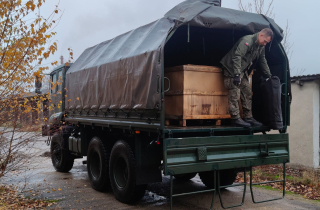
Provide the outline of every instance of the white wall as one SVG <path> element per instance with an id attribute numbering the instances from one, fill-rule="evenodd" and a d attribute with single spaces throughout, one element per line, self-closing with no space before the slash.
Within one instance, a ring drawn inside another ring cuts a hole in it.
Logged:
<path id="1" fill-rule="evenodd" d="M 292 83 L 292 90 L 293 100 L 291 106 L 291 124 L 288 128 L 289 137 L 290 163 L 304 166 L 308 167 L 317 168 L 319 167 L 319 99 L 319 81 L 305 81 L 303 86 L 297 85 L 296 83 Z"/>

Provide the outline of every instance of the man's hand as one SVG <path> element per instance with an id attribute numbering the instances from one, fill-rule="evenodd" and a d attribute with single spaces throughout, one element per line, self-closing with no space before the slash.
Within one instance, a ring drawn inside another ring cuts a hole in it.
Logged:
<path id="1" fill-rule="evenodd" d="M 240 75 L 235 75 L 233 78 L 233 83 L 235 86 L 239 86 L 241 82 L 241 80 Z"/>

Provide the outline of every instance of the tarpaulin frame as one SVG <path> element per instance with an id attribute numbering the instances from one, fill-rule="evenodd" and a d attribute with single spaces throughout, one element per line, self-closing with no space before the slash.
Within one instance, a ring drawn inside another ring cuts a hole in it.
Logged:
<path id="1" fill-rule="evenodd" d="M 160 74 L 162 90 L 163 87 L 164 49 L 167 42 L 180 26 L 187 24 L 200 27 L 214 27 L 211 25 L 205 25 L 204 22 L 212 23 L 216 28 L 230 27 L 248 31 L 249 33 L 253 33 L 264 27 L 269 27 L 271 24 L 260 15 L 213 6 L 215 1 L 204 1 L 190 0 L 181 3 L 167 13 L 163 18 L 93 47 L 87 49 L 83 54 L 89 54 L 89 57 L 81 55 L 67 73 L 67 87 L 69 91 L 72 90 L 68 95 L 72 101 L 67 103 L 66 108 L 71 110 L 79 106 L 79 110 L 85 107 L 91 108 L 104 106 L 107 109 L 121 109 L 126 110 L 137 109 L 162 110 L 161 102 L 162 98 L 157 86 Z M 172 15 L 172 11 L 180 11 L 181 4 L 187 11 L 182 21 L 179 14 Z M 109 97 L 105 104 L 99 104 L 102 97 Z M 96 72 L 104 70 L 109 72 L 99 76 Z M 281 29 L 278 34 L 281 40 L 282 33 Z M 131 47 L 138 42 L 142 45 Z M 100 79 L 99 86 L 94 83 Z M 196 1 L 198 7 L 192 7 Z M 137 39 L 142 36 L 148 39 Z M 135 51 L 128 54 L 132 49 L 136 49 Z M 110 51 L 112 56 L 108 58 Z M 76 75 L 81 73 L 83 77 Z M 118 84 L 125 84 L 125 87 L 120 85 Z M 159 64 L 159 57 L 162 59 Z M 111 80 L 113 85 L 109 85 Z"/>

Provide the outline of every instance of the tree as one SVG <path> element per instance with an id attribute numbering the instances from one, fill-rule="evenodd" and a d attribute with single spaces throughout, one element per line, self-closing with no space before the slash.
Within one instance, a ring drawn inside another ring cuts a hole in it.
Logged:
<path id="1" fill-rule="evenodd" d="M 273 12 L 274 7 L 272 6 L 274 0 L 271 0 L 269 4 L 265 8 L 265 0 L 253 0 L 253 3 L 250 2 L 246 5 L 245 6 L 242 2 L 242 0 L 238 0 L 239 5 L 239 9 L 243 11 L 250 12 L 254 12 L 258 14 L 262 14 L 266 16 L 274 19 L 275 18 L 275 14 Z M 266 8 L 268 9 L 265 9 Z"/>
<path id="2" fill-rule="evenodd" d="M 46 17 L 40 16 L 40 10 L 46 0 L 27 0 L 25 3 L 20 0 L 0 0 L 0 178 L 8 172 L 16 169 L 27 161 L 21 157 L 21 151 L 26 149 L 35 137 L 33 133 L 24 133 L 22 137 L 18 131 L 30 131 L 31 126 L 21 126 L 19 122 L 22 118 L 30 118 L 30 113 L 40 112 L 41 102 L 47 98 L 35 94 L 31 94 L 34 84 L 35 77 L 41 78 L 42 72 L 47 69 L 49 64 L 43 64 L 50 55 L 55 53 L 57 49 L 57 43 L 53 41 L 56 32 L 52 31 L 61 17 L 58 13 L 60 12 L 58 5 L 52 9 L 52 13 Z M 57 61 L 50 64 L 54 65 L 55 65 Z"/>

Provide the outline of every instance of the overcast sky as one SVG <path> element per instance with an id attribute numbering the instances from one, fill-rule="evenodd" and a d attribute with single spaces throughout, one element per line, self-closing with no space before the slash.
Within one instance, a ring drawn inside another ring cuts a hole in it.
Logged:
<path id="1" fill-rule="evenodd" d="M 67 48 L 71 47 L 74 52 L 74 60 L 76 60 L 86 48 L 93 46 L 99 43 L 113 38 L 121 34 L 161 18 L 167 11 L 184 0 L 90 0 L 61 0 L 59 7 L 64 11 L 62 19 L 56 28 L 53 30 L 57 32 L 56 40 L 58 40 L 58 52 L 48 61 L 58 60 L 61 55 L 67 58 L 68 54 Z M 292 48 L 293 52 L 290 60 L 292 75 L 294 75 L 302 69 L 306 69 L 303 74 L 320 74 L 319 61 L 319 52 L 320 46 L 319 37 L 320 31 L 319 16 L 320 0 L 309 0 L 305 4 L 300 0 L 280 1 L 278 0 L 273 3 L 276 23 L 284 29 L 288 19 L 291 32 L 290 41 L 294 44 Z M 238 0 L 222 0 L 222 6 L 227 8 L 238 9 Z M 41 12 L 43 16 L 58 3 L 58 0 L 46 1 L 45 9 L 44 7 Z M 253 0 L 244 0 L 244 2 L 253 2 Z"/>

